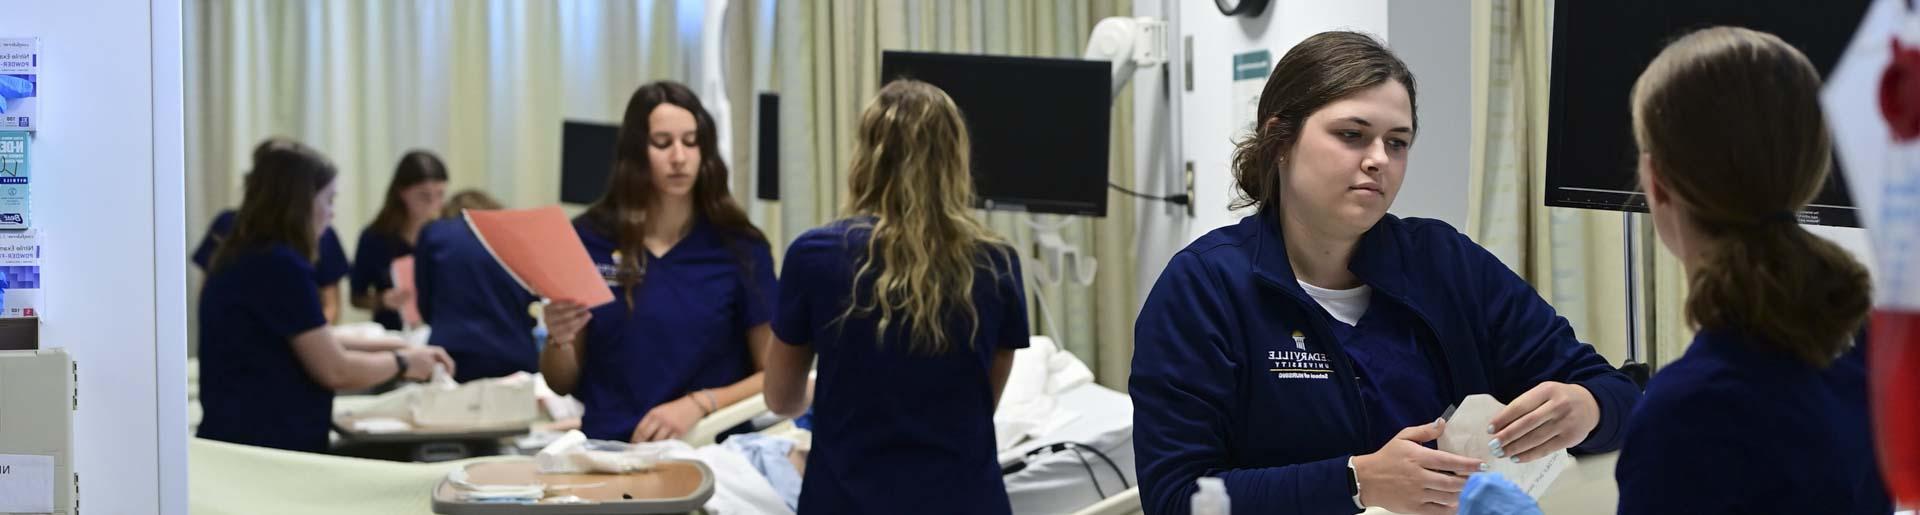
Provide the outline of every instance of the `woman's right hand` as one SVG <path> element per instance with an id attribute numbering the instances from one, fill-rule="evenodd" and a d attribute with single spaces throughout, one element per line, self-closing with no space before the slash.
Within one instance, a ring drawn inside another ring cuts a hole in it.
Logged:
<path id="1" fill-rule="evenodd" d="M 591 311 L 583 305 L 568 301 L 553 301 L 543 306 L 543 316 L 548 329 L 550 342 L 557 345 L 570 345 L 578 343 L 579 337 L 592 317 Z"/>
<path id="2" fill-rule="evenodd" d="M 1384 508 L 1397 513 L 1414 514 L 1454 514 L 1459 496 L 1468 475 L 1484 470 L 1485 462 L 1425 447 L 1420 444 L 1437 439 L 1444 431 L 1444 421 L 1436 420 L 1432 423 L 1403 429 L 1376 453 L 1353 457 L 1354 472 L 1359 483 L 1360 501 L 1364 506 Z"/>
<path id="3" fill-rule="evenodd" d="M 394 288 L 383 291 L 380 297 L 382 306 L 389 310 L 397 311 L 402 309 L 405 305 L 413 300 L 414 292 L 410 289 Z"/>
<path id="4" fill-rule="evenodd" d="M 408 366 L 403 378 L 414 381 L 426 381 L 431 379 L 435 365 L 443 365 L 450 375 L 454 373 L 455 367 L 454 361 L 441 347 L 428 345 L 408 348 L 397 351 L 406 362 Z"/>

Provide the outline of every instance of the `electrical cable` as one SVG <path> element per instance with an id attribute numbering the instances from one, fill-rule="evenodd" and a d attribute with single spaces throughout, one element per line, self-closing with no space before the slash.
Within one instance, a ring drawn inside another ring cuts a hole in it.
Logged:
<path id="1" fill-rule="evenodd" d="M 1072 450 L 1088 473 L 1096 491 L 1103 501 L 1107 497 L 1090 463 L 1080 451 L 1084 450 L 1091 453 L 1104 462 L 1122 483 L 1122 490 L 1134 487 L 1115 462 L 1103 452 L 1091 446 L 1073 442 L 1058 442 L 1041 446 L 1027 452 L 1022 460 L 1003 468 L 1003 475 L 1010 475 L 1025 469 L 1027 465 L 1027 460 L 1039 455 L 1059 453 L 1063 451 Z"/>
<path id="2" fill-rule="evenodd" d="M 1131 190 L 1123 187 L 1115 183 L 1109 182 L 1109 188 L 1130 196 L 1150 200 L 1160 201 L 1172 203 L 1178 205 L 1187 205 L 1190 201 L 1190 197 L 1185 194 L 1179 194 L 1163 196 L 1152 195 Z"/>
<path id="3" fill-rule="evenodd" d="M 1095 490 L 1099 500 L 1105 500 L 1107 496 L 1100 484 L 1097 475 L 1084 455 L 1080 453 L 1079 449 L 1074 447 L 1067 447 L 1067 449 L 1072 450 L 1087 472 Z"/>

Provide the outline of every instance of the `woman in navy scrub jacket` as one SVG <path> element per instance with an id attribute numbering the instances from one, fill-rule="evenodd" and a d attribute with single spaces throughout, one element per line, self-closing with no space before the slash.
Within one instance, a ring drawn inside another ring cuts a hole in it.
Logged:
<path id="1" fill-rule="evenodd" d="M 319 241 L 318 256 L 314 266 L 315 270 L 314 281 L 320 294 L 323 310 L 329 323 L 337 320 L 340 308 L 339 291 L 339 281 L 349 273 L 349 261 L 334 230 L 329 226 L 324 231 Z M 192 256 L 192 262 L 203 271 L 208 270 L 213 255 L 220 242 L 232 232 L 236 211 L 228 209 L 217 214 Z M 254 157 L 256 161 L 263 152 L 277 145 L 287 145 L 292 141 L 280 138 L 268 138 L 254 148 Z"/>
<path id="2" fill-rule="evenodd" d="M 1869 423 L 1863 350 L 1850 342 L 1868 316 L 1870 283 L 1866 270 L 1840 247 L 1809 234 L 1794 219 L 1825 185 L 1831 163 L 1830 142 L 1819 101 L 1820 77 L 1805 55 L 1771 34 L 1721 26 L 1696 32 L 1676 40 L 1654 59 L 1637 81 L 1631 101 L 1642 183 L 1660 240 L 1683 263 L 1690 288 L 1685 312 L 1698 331 L 1683 357 L 1663 367 L 1647 387 L 1645 398 L 1628 421 L 1626 440 L 1616 468 L 1622 514 L 1665 513 L 1712 514 L 1759 513 L 1886 514 L 1893 511 L 1876 463 Z"/>
<path id="3" fill-rule="evenodd" d="M 815 355 L 819 355 L 818 393 L 813 411 L 813 445 L 798 505 L 800 514 L 916 513 L 1007 514 L 1011 508 L 997 458 L 992 416 L 1012 365 L 1014 350 L 1028 346 L 1025 294 L 1015 252 L 974 217 L 967 130 L 959 110 L 942 90 L 921 81 L 897 80 L 882 88 L 860 118 L 856 151 L 849 177 L 851 217 L 805 233 L 788 248 L 775 330 L 780 342 L 768 350 L 767 403 L 776 413 L 795 417 L 809 406 L 807 376 Z"/>
<path id="4" fill-rule="evenodd" d="M 355 307 L 372 311 L 372 319 L 389 330 L 404 330 L 399 309 L 415 297 L 413 290 L 395 288 L 391 271 L 393 261 L 412 254 L 421 228 L 439 216 L 443 206 L 448 178 L 446 168 L 439 158 L 430 152 L 415 150 L 404 155 L 397 166 L 386 193 L 382 207 L 372 223 L 363 230 L 357 244 L 350 279 L 350 297 Z"/>
<path id="5" fill-rule="evenodd" d="M 769 244 L 728 192 L 728 171 L 719 154 L 715 123 L 691 90 L 676 82 L 658 82 L 640 86 L 630 99 L 616 143 L 614 167 L 606 194 L 573 224 L 617 300 L 589 311 L 570 299 L 555 299 L 544 308 L 551 341 L 541 353 L 540 368 L 554 391 L 577 396 L 586 406 L 581 428 L 590 438 L 639 442 L 678 438 L 708 413 L 761 392 L 763 351 L 773 337 L 769 324 L 777 293 Z"/>
<path id="6" fill-rule="evenodd" d="M 1602 453 L 1620 445 L 1623 421 L 1640 395 L 1635 386 L 1575 334 L 1535 291 L 1491 254 L 1443 222 L 1386 214 L 1401 185 L 1417 130 L 1414 79 L 1402 61 L 1369 35 L 1331 31 L 1307 38 L 1279 60 L 1260 98 L 1257 131 L 1237 146 L 1234 167 L 1243 205 L 1260 208 L 1236 225 L 1212 230 L 1175 255 L 1156 283 L 1137 321 L 1132 381 L 1142 499 L 1148 514 L 1185 514 L 1198 477 L 1222 477 L 1237 513 L 1351 513 L 1375 506 L 1406 513 L 1450 513 L 1467 476 L 1486 464 L 1426 447 L 1443 431 L 1437 417 L 1469 394 L 1489 393 L 1508 405 L 1482 433 L 1496 457 L 1526 461 L 1560 449 Z"/>
<path id="7" fill-rule="evenodd" d="M 536 322 L 527 308 L 539 299 L 524 288 L 497 261 L 476 236 L 460 212 L 464 209 L 487 210 L 502 208 L 498 202 L 480 191 L 468 190 L 451 196 L 443 217 L 422 228 L 415 253 L 415 287 L 421 316 L 432 328 L 428 343 L 443 348 L 462 365 L 454 378 L 459 382 L 510 375 L 515 372 L 538 372 L 538 349 L 533 332 Z"/>
<path id="8" fill-rule="evenodd" d="M 201 400 L 206 414 L 196 433 L 202 438 L 297 451 L 322 452 L 327 449 L 333 396 L 336 390 L 363 389 L 400 377 L 424 381 L 438 364 L 453 369 L 453 362 L 438 347 L 422 346 L 387 352 L 351 351 L 329 333 L 312 277 L 318 239 L 332 217 L 335 169 L 326 159 L 303 145 L 291 144 L 267 150 L 256 160 L 232 234 L 221 243 L 212 258 L 209 277 L 200 297 Z"/>

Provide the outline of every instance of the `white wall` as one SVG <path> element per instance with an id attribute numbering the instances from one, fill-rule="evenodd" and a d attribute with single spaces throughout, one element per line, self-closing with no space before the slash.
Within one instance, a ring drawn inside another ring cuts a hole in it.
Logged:
<path id="1" fill-rule="evenodd" d="M 32 217 L 45 236 L 43 346 L 67 348 L 79 367 L 79 410 L 75 417 L 75 470 L 80 476 L 81 506 L 86 514 L 185 513 L 184 332 L 184 275 L 180 61 L 179 0 L 95 0 L 84 2 L 11 2 L 0 22 L 0 35 L 41 37 L 40 128 L 32 143 Z"/>
<path id="2" fill-rule="evenodd" d="M 1180 87 L 1182 63 L 1178 25 L 1182 9 L 1174 9 L 1172 3 L 1180 0 L 1134 0 L 1134 16 L 1149 16 L 1167 20 L 1169 29 L 1169 61 L 1163 68 L 1138 70 L 1130 86 L 1134 103 L 1134 137 L 1135 189 L 1153 194 L 1166 195 L 1184 193 L 1186 186 L 1183 168 L 1184 157 L 1179 151 L 1179 111 L 1182 95 L 1171 94 Z M 1153 200 L 1133 199 L 1137 216 L 1135 236 L 1136 262 L 1135 277 L 1136 306 L 1142 305 L 1171 256 L 1189 241 L 1187 234 L 1191 221 L 1184 207 Z"/>
<path id="3" fill-rule="evenodd" d="M 1391 210 L 1397 216 L 1436 218 L 1464 231 L 1468 216 L 1468 197 L 1471 133 L 1471 6 L 1469 0 L 1389 0 L 1389 32 L 1393 35 L 1390 46 L 1412 70 L 1416 79 L 1418 112 L 1420 129 L 1411 153 L 1405 180 Z"/>
<path id="4" fill-rule="evenodd" d="M 1855 228 L 1803 225 L 1811 233 L 1833 242 L 1846 250 L 1858 261 L 1867 267 L 1870 272 L 1877 271 L 1876 264 L 1869 242 L 1867 230 Z"/>

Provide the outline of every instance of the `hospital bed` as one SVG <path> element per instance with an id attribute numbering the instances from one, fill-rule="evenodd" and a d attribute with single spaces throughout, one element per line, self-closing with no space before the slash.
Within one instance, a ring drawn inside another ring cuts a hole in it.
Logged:
<path id="1" fill-rule="evenodd" d="M 999 457 L 1013 510 L 1017 514 L 1127 515 L 1140 513 L 1132 435 L 1132 405 L 1129 396 L 1093 382 L 1092 372 L 1072 354 L 1062 350 L 1048 337 L 1034 336 L 1029 347 L 1016 352 L 1014 368 L 1004 389 L 994 424 L 1003 444 Z M 741 422 L 765 416 L 764 399 L 758 395 L 715 413 L 718 423 L 691 432 L 684 440 L 695 444 L 711 441 L 711 435 Z M 788 422 L 770 426 L 760 432 L 810 443 L 810 434 Z"/>
<path id="2" fill-rule="evenodd" d="M 1053 402 L 1033 405 L 1064 416 L 1042 420 L 1000 454 L 1003 468 L 1019 468 L 1004 477 L 1017 514 L 1123 515 L 1141 513 L 1132 443 L 1132 404 L 1126 395 L 1091 382 L 1081 363 L 1054 347 L 1051 341 L 1038 337 L 1033 346 L 1016 355 L 1016 369 L 1001 403 L 1003 411 L 1034 401 L 1036 388 Z M 481 458 L 435 463 L 405 463 L 283 451 L 194 439 L 190 445 L 190 500 L 193 513 L 211 515 L 265 513 L 294 515 L 330 513 L 429 514 L 429 493 L 451 471 L 467 464 L 503 458 Z M 713 444 L 717 435 L 744 422 L 768 417 L 764 399 L 756 396 L 710 415 L 680 440 L 715 468 L 716 475 L 738 492 L 743 484 L 755 490 L 770 490 L 764 478 L 739 465 L 745 461 Z M 1580 457 L 1577 465 L 1559 478 L 1541 501 L 1546 513 L 1612 514 L 1617 493 L 1612 476 L 1614 454 Z M 794 428 L 789 420 L 759 431 L 809 442 L 810 435 Z M 1058 442 L 1072 442 L 1104 454 L 1044 451 Z"/>
<path id="3" fill-rule="evenodd" d="M 1041 336 L 1030 349 L 1021 350 L 1001 406 L 1029 406 L 1049 417 L 1029 423 L 1028 436 L 1001 452 L 1002 466 L 1021 468 L 1005 477 L 1017 513 L 1072 513 L 1078 515 L 1125 515 L 1139 512 L 1131 439 L 1132 409 L 1128 396 L 1093 383 L 1084 365 Z M 281 451 L 195 439 L 190 446 L 193 513 L 430 513 L 428 494 L 449 472 L 470 463 L 500 458 L 480 458 L 434 463 L 409 463 Z M 755 396 L 710 414 L 680 439 L 712 462 L 732 458 L 718 451 L 717 436 L 749 421 L 772 422 L 762 396 Z M 785 421 L 761 431 L 810 442 L 810 436 Z M 351 411 L 370 403 L 372 396 L 340 396 L 335 410 Z M 1060 441 L 1081 445 L 1082 452 L 1032 452 Z M 723 478 L 735 485 L 767 480 L 740 472 Z M 190 396 L 197 400 L 197 367 L 189 366 Z M 190 409 L 198 414 L 198 402 L 190 402 Z M 718 466 L 716 472 L 726 473 L 731 469 Z"/>
<path id="4" fill-rule="evenodd" d="M 234 515 L 266 513 L 293 515 L 348 513 L 429 514 L 428 493 L 451 471 L 469 464 L 502 458 L 485 458 L 435 463 L 401 463 L 284 451 L 194 439 L 189 444 L 190 469 L 189 486 L 190 511 L 198 515 Z M 1560 477 L 1541 502 L 1546 514 L 1613 514 L 1617 492 L 1611 477 L 1615 454 L 1581 457 L 1578 465 Z M 1079 510 L 1078 514 L 1138 513 L 1138 497 L 1122 494 Z M 1390 513 L 1377 509 L 1366 512 L 1371 515 Z"/>

